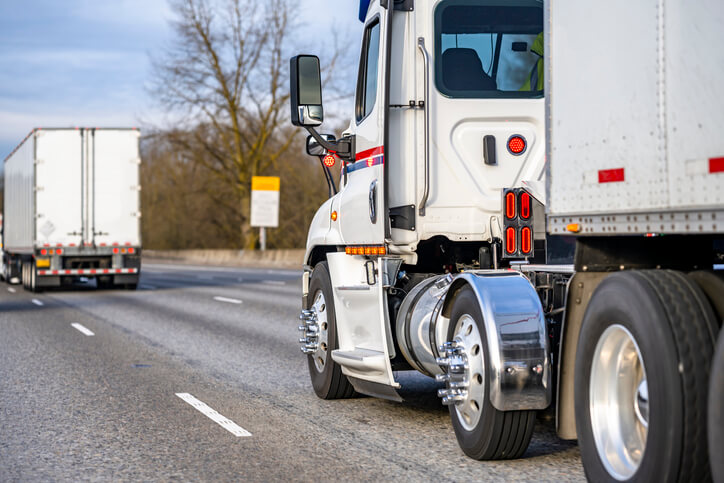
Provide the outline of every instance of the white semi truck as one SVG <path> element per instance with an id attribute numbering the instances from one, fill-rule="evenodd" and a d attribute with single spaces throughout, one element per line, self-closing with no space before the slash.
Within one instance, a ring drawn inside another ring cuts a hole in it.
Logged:
<path id="1" fill-rule="evenodd" d="M 141 267 L 139 156 L 139 133 L 138 129 L 84 128 L 56 129 L 39 128 L 33 130 L 4 161 L 3 245 L 2 274 L 9 283 L 22 283 L 27 290 L 36 291 L 46 287 L 56 287 L 82 277 L 96 280 L 99 287 L 118 287 L 136 289 Z"/>
<path id="2" fill-rule="evenodd" d="M 526 452 L 538 410 L 554 413 L 559 437 L 579 440 L 586 475 L 593 481 L 705 481 L 711 478 L 706 441 L 721 441 L 724 428 L 706 422 L 711 360 L 724 313 L 724 278 L 714 268 L 724 258 L 724 118 L 723 3 L 707 0 L 693 4 L 670 0 L 592 2 L 519 0 L 362 0 L 359 13 L 364 26 L 354 112 L 348 129 L 338 138 L 315 131 L 324 119 L 318 57 L 302 55 L 291 58 L 291 122 L 308 130 L 307 152 L 323 159 L 331 190 L 335 190 L 327 167 L 342 163 L 341 189 L 320 207 L 309 228 L 303 281 L 302 350 L 307 355 L 312 386 L 320 398 L 342 398 L 361 393 L 400 401 L 396 371 L 414 369 L 445 384 L 439 391 L 463 452 L 475 459 L 519 458 Z"/>

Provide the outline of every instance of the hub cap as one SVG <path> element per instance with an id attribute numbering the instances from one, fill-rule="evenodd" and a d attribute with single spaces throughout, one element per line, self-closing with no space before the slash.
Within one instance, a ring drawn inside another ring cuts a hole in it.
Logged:
<path id="1" fill-rule="evenodd" d="M 327 360 L 328 344 L 328 322 L 325 298 L 322 291 L 320 290 L 315 294 L 313 306 L 308 310 L 303 310 L 300 315 L 303 324 L 298 327 L 303 334 L 299 341 L 302 345 L 301 350 L 306 354 L 311 356 L 314 362 L 316 368 L 319 372 L 323 371 Z"/>
<path id="2" fill-rule="evenodd" d="M 485 394 L 485 371 L 483 353 L 483 343 L 475 320 L 469 314 L 463 314 L 455 325 L 453 340 L 440 347 L 442 356 L 436 360 L 446 373 L 437 376 L 436 380 L 446 382 L 446 388 L 438 390 L 438 395 L 443 398 L 442 402 L 446 405 L 454 404 L 458 419 L 463 428 L 468 431 L 472 431 L 477 425 L 481 416 Z"/>
<path id="3" fill-rule="evenodd" d="M 639 348 L 632 334 L 623 325 L 615 324 L 605 330 L 598 341 L 593 358 L 589 393 L 591 425 L 598 455 L 609 474 L 620 480 L 628 479 L 637 471 L 644 454 L 648 430 L 649 412 L 649 402 L 646 372 Z"/>

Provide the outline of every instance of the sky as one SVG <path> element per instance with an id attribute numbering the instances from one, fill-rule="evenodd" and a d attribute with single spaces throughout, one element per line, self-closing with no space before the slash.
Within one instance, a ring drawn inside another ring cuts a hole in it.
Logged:
<path id="1" fill-rule="evenodd" d="M 147 92 L 150 81 L 150 57 L 175 40 L 168 20 L 174 17 L 167 0 L 0 0 L 0 159 L 4 159 L 34 127 L 140 127 L 168 123 L 167 118 Z M 303 52 L 318 54 L 331 47 L 332 37 L 329 33 L 336 29 L 347 38 L 352 47 L 343 67 L 356 71 L 358 53 L 362 24 L 357 20 L 358 0 L 298 0 L 302 27 L 294 32 L 294 41 L 312 50 Z"/>

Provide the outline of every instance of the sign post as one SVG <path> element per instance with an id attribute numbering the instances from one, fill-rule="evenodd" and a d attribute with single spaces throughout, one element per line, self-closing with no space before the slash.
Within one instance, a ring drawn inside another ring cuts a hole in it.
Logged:
<path id="1" fill-rule="evenodd" d="M 250 223 L 251 227 L 260 227 L 260 246 L 262 251 L 266 249 L 266 227 L 278 228 L 280 183 L 280 177 L 272 177 L 252 176 L 251 205 L 251 218 Z"/>

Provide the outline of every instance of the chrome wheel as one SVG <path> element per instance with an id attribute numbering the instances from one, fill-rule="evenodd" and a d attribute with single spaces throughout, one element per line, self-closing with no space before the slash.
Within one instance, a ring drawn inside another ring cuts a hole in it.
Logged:
<path id="1" fill-rule="evenodd" d="M 635 474 L 643 458 L 647 439 L 649 415 L 649 402 L 646 372 L 639 348 L 632 334 L 623 325 L 615 324 L 608 327 L 598 340 L 592 361 L 590 387 L 590 414 L 592 431 L 599 458 L 611 476 L 621 480 L 627 479 Z"/>
<path id="2" fill-rule="evenodd" d="M 485 371 L 482 340 L 475 320 L 468 314 L 464 314 L 458 320 L 454 329 L 453 341 L 448 343 L 441 347 L 446 356 L 437 361 L 447 369 L 446 373 L 439 376 L 435 379 L 447 382 L 447 388 L 438 392 L 443 398 L 443 404 L 454 404 L 458 419 L 462 427 L 467 431 L 473 431 L 480 420 L 482 412 L 485 394 Z"/>
<path id="3" fill-rule="evenodd" d="M 322 374 L 327 363 L 328 341 L 328 324 L 327 307 L 322 290 L 318 290 L 315 295 L 314 302 L 310 309 L 302 310 L 299 319 L 303 321 L 303 325 L 299 326 L 299 330 L 303 333 L 303 337 L 299 340 L 302 352 L 310 356 L 314 362 L 315 369 Z"/>

